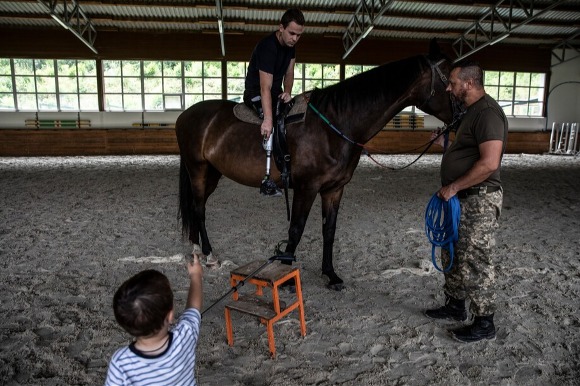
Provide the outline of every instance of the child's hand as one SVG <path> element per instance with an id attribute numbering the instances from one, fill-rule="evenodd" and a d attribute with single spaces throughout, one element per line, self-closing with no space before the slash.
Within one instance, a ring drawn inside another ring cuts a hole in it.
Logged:
<path id="1" fill-rule="evenodd" d="M 195 274 L 203 275 L 203 269 L 199 259 L 199 255 L 197 254 L 192 254 L 191 258 L 187 260 L 187 267 L 188 273 L 190 277 Z"/>
<path id="2" fill-rule="evenodd" d="M 191 258 L 187 259 L 187 263 L 186 265 L 188 272 L 190 282 L 187 302 L 186 303 L 186 308 L 194 308 L 200 311 L 202 307 L 203 303 L 203 291 L 202 287 L 203 275 L 203 269 L 199 259 L 199 255 L 194 253 L 193 252 Z"/>

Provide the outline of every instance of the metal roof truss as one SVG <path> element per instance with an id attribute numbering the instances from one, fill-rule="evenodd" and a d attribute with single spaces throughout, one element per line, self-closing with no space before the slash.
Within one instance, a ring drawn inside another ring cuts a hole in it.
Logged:
<path id="1" fill-rule="evenodd" d="M 457 39 L 452 44 L 453 49 L 458 57 L 456 61 L 463 59 L 489 45 L 492 45 L 506 38 L 515 30 L 527 24 L 544 13 L 567 1 L 568 0 L 559 0 L 540 10 L 536 10 L 534 6 L 534 0 L 530 0 L 524 3 L 520 0 L 501 0 L 493 6 L 478 20 L 471 26 Z M 522 11 L 527 18 L 516 24 L 512 17 L 515 10 Z"/>
<path id="2" fill-rule="evenodd" d="M 50 16 L 64 28 L 70 31 L 90 49 L 96 54 L 99 54 L 93 45 L 96 38 L 96 30 L 92 24 L 91 20 L 86 15 L 75 0 L 38 0 L 38 2 L 44 5 L 50 11 Z"/>
<path id="3" fill-rule="evenodd" d="M 389 7 L 393 2 L 393 0 L 361 0 L 347 27 L 342 39 L 345 50 L 342 59 L 345 59 L 352 51 L 373 29 L 376 21 Z"/>

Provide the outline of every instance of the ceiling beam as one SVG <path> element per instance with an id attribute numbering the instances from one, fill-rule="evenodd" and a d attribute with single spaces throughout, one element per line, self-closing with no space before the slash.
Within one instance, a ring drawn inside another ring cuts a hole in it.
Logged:
<path id="1" fill-rule="evenodd" d="M 343 61 L 361 41 L 368 36 L 374 27 L 376 21 L 389 7 L 393 2 L 393 0 L 361 0 L 351 19 L 342 38 L 343 44 L 345 51 L 342 57 Z"/>
<path id="2" fill-rule="evenodd" d="M 580 54 L 580 45 L 577 40 L 580 38 L 580 28 L 572 35 L 555 46 L 552 51 L 552 56 L 557 59 L 557 63 L 551 66 L 553 67 L 568 61 L 577 57 L 577 54 L 572 57 L 566 55 L 571 51 L 574 51 L 578 54 Z"/>
<path id="3" fill-rule="evenodd" d="M 457 39 L 452 43 L 452 47 L 458 57 L 454 61 L 459 61 L 486 47 L 497 43 L 509 37 L 513 31 L 527 24 L 546 12 L 567 1 L 568 0 L 557 0 L 545 8 L 537 10 L 534 5 L 534 0 L 524 3 L 520 0 L 500 0 L 487 11 L 480 19 L 475 22 Z M 519 23 L 513 21 L 512 14 L 514 9 L 519 9 L 523 10 L 527 18 Z M 506 16 L 504 12 L 500 12 L 500 6 L 502 11 L 508 11 Z M 482 28 L 485 23 L 488 28 Z"/>
<path id="4" fill-rule="evenodd" d="M 99 52 L 94 48 L 94 43 L 97 33 L 91 21 L 86 15 L 75 0 L 38 0 L 38 2 L 44 5 L 48 10 L 51 17 L 65 29 L 69 30 L 72 33 L 92 51 L 96 54 Z"/>

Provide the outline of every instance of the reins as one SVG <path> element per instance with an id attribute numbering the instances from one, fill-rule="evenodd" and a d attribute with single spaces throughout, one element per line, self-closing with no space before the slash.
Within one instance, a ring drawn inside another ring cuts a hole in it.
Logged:
<path id="1" fill-rule="evenodd" d="M 457 112 L 455 104 L 452 103 L 453 111 L 453 121 L 448 125 L 444 125 L 444 129 L 439 132 L 437 136 L 428 142 L 413 149 L 407 151 L 407 153 L 413 151 L 426 147 L 415 160 L 405 166 L 396 168 L 383 165 L 376 161 L 369 152 L 372 148 L 364 144 L 357 142 L 350 138 L 330 122 L 330 120 L 323 114 L 308 100 L 307 106 L 335 132 L 340 137 L 352 145 L 362 148 L 362 154 L 367 156 L 380 167 L 391 170 L 402 170 L 416 163 L 429 149 L 432 145 L 441 135 L 445 135 L 445 148 L 446 146 L 449 132 L 461 118 L 464 112 Z M 423 106 L 428 103 L 435 93 L 436 72 L 439 76 L 439 78 L 446 87 L 449 81 L 438 66 L 443 63 L 445 59 L 442 59 L 435 63 L 433 63 L 427 58 L 425 58 L 431 69 L 431 90 L 428 98 L 418 107 L 419 109 Z M 396 153 L 399 154 L 406 154 L 404 153 Z"/>
<path id="2" fill-rule="evenodd" d="M 444 129 L 439 132 L 435 138 L 426 143 L 406 152 L 417 150 L 426 146 L 426 147 L 415 160 L 405 166 L 397 168 L 383 165 L 376 161 L 368 151 L 373 148 L 357 142 L 348 137 L 331 123 L 326 116 L 325 116 L 308 101 L 308 106 L 339 136 L 351 144 L 359 147 L 363 149 L 363 154 L 367 156 L 380 167 L 391 170 L 402 170 L 414 164 L 426 153 L 435 141 L 442 135 L 447 135 L 454 127 L 462 117 L 464 113 L 463 111 L 456 114 L 454 114 L 454 120 L 448 125 L 444 125 Z M 403 152 L 394 154 L 407 154 Z"/>

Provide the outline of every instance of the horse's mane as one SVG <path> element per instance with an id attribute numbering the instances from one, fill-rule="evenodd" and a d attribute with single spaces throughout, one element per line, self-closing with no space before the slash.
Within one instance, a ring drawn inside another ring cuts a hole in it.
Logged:
<path id="1" fill-rule="evenodd" d="M 401 60 L 384 64 L 327 87 L 314 90 L 309 100 L 320 109 L 324 109 L 330 105 L 339 110 L 349 108 L 356 112 L 373 103 L 379 102 L 390 95 L 401 96 L 416 79 L 422 70 L 420 55 Z"/>

